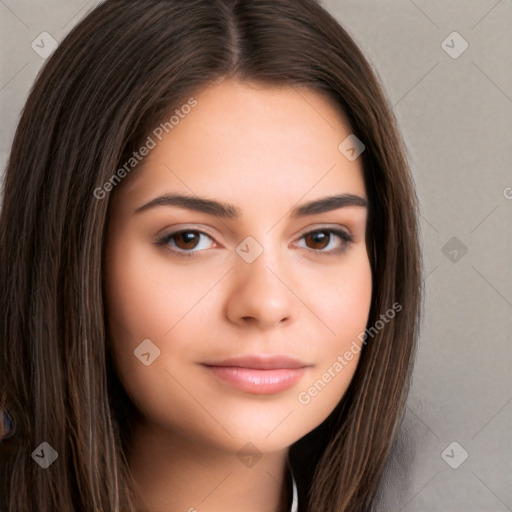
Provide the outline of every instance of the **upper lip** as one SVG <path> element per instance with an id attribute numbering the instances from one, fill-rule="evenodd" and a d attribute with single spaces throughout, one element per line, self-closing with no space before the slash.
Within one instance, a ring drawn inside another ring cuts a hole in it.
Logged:
<path id="1" fill-rule="evenodd" d="M 293 369 L 302 368 L 310 365 L 306 364 L 295 358 L 283 355 L 265 355 L 256 354 L 252 355 L 237 356 L 213 362 L 203 363 L 208 366 L 237 367 L 256 369 L 277 369 L 288 368 Z"/>

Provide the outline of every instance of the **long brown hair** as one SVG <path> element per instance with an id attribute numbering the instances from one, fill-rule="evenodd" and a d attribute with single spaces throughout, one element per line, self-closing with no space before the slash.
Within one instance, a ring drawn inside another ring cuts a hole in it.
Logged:
<path id="1" fill-rule="evenodd" d="M 403 415 L 418 334 L 422 298 L 417 198 L 394 116 L 370 66 L 348 33 L 313 0 L 106 0 L 74 28 L 48 60 L 30 92 L 17 129 L 5 176 L 3 204 L 0 220 L 0 366 L 0 400 L 16 421 L 16 434 L 0 444 L 1 502 L 6 511 L 135 511 L 131 479 L 125 456 L 129 417 L 134 411 L 113 370 L 102 279 L 104 235 L 108 220 L 109 194 L 101 200 L 95 195 L 155 127 L 193 94 L 220 77 L 231 76 L 244 80 L 311 88 L 329 94 L 347 116 L 353 132 L 365 144 L 362 160 L 369 204 L 367 243 L 373 278 L 372 302 L 367 327 L 373 326 L 396 303 L 403 309 L 364 344 L 356 372 L 344 397 L 326 421 L 290 448 L 290 461 L 298 484 L 300 512 L 370 510 L 392 442 Z M 44 441 L 58 452 L 58 460 L 46 470 L 35 464 L 30 454 Z"/>

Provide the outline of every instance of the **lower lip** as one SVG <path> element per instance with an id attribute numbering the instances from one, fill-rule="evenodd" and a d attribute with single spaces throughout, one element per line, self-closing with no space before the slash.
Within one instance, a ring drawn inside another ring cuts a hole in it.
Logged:
<path id="1" fill-rule="evenodd" d="M 306 367 L 298 368 L 289 368 L 269 369 L 265 370 L 248 368 L 234 367 L 213 366 L 203 365 L 215 375 L 236 388 L 245 392 L 257 394 L 275 394 L 293 387 L 302 377 L 306 371 Z"/>

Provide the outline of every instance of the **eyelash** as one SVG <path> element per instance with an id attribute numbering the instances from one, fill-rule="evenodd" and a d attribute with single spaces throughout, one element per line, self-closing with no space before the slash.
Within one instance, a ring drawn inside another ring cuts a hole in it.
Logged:
<path id="1" fill-rule="evenodd" d="M 316 229 L 303 234 L 300 239 L 302 239 L 308 235 L 319 233 L 327 233 L 338 236 L 343 242 L 341 247 L 327 251 L 323 250 L 318 250 L 306 248 L 309 251 L 315 256 L 333 256 L 343 254 L 353 242 L 353 237 L 345 231 L 332 228 L 326 228 L 324 229 Z M 200 230 L 188 229 L 184 229 L 163 235 L 155 242 L 157 246 L 164 246 L 176 256 L 187 258 L 198 256 L 202 250 L 190 250 L 192 251 L 178 250 L 174 249 L 169 246 L 169 242 L 177 235 L 183 233 L 193 233 L 206 236 L 209 238 L 213 239 L 210 235 Z"/>

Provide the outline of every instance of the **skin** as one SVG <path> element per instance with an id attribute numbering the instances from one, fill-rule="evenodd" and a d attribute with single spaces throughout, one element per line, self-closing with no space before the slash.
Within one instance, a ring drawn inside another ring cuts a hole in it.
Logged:
<path id="1" fill-rule="evenodd" d="M 371 301 L 371 271 L 365 241 L 367 207 L 350 206 L 300 218 L 290 218 L 292 207 L 333 194 L 349 193 L 366 198 L 361 159 L 349 162 L 337 147 L 352 131 L 336 105 L 326 96 L 313 90 L 248 83 L 227 79 L 215 83 L 194 96 L 199 104 L 145 157 L 141 169 L 127 177 L 112 197 L 107 240 L 105 276 L 112 348 L 122 384 L 142 415 L 135 421 L 128 460 L 145 511 L 279 512 L 279 499 L 284 480 L 286 459 L 289 447 L 324 421 L 345 393 L 359 361 L 359 353 L 305 406 L 296 398 L 323 375 L 366 327 Z M 199 364 L 241 354 L 288 354 L 308 364 L 302 379 L 290 389 L 269 395 L 245 392 L 228 385 Z M 197 195 L 233 204 L 243 212 L 239 219 L 222 218 L 176 206 L 157 206 L 134 214 L 134 210 L 166 192 Z M 354 237 L 340 254 L 333 251 L 347 243 L 333 234 L 319 242 L 306 235 L 314 229 L 340 228 Z M 252 263 L 248 263 L 234 250 L 250 235 L 264 250 Z M 133 352 L 147 338 L 160 349 L 160 356 L 146 367 Z M 188 245 L 176 237 L 164 245 L 156 245 L 159 235 L 185 228 L 195 230 L 196 237 Z M 235 454 L 250 441 L 263 455 L 253 467 L 246 467 Z M 190 258 L 175 256 L 172 249 L 198 253 Z"/>

